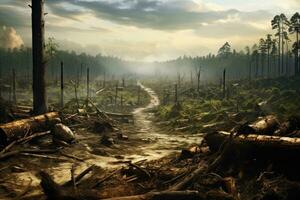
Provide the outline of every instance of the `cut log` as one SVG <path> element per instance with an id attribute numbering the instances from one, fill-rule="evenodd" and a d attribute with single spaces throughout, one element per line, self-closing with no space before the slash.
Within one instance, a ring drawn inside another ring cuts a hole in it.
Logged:
<path id="1" fill-rule="evenodd" d="M 279 123 L 277 118 L 273 115 L 270 115 L 259 119 L 253 123 L 248 125 L 249 124 L 242 125 L 237 131 L 237 135 L 246 134 L 254 134 L 269 135 L 273 135 L 273 134 L 279 126 Z"/>
<path id="2" fill-rule="evenodd" d="M 54 128 L 53 137 L 54 135 L 55 139 L 58 139 L 68 143 L 72 143 L 75 139 L 75 135 L 74 134 L 70 128 L 60 123 L 58 124 L 56 124 Z"/>
<path id="3" fill-rule="evenodd" d="M 292 170 L 289 166 L 293 166 L 295 169 L 300 166 L 298 163 L 300 163 L 299 152 L 300 154 L 300 138 L 295 138 L 274 136 L 251 134 L 246 136 L 242 135 L 236 137 L 232 137 L 229 144 L 227 141 L 225 147 L 223 150 L 219 160 L 216 166 L 213 170 L 219 166 L 223 167 L 230 163 L 234 163 L 238 160 L 240 162 L 247 160 L 254 160 L 267 164 L 270 160 L 274 165 L 281 166 L 285 165 L 286 168 L 281 169 L 287 169 Z M 217 133 L 212 133 L 205 136 L 206 142 L 212 152 L 217 152 L 224 143 L 230 137 L 230 133 L 226 132 L 215 132 Z"/>
<path id="4" fill-rule="evenodd" d="M 299 150 L 300 152 L 300 138 L 281 137 L 279 136 L 260 135 L 254 134 L 251 134 L 247 135 L 240 135 L 236 137 L 233 137 L 233 144 L 238 145 L 245 145 L 254 147 L 258 147 L 271 148 L 278 149 Z M 231 133 L 221 131 L 217 132 L 211 133 L 205 136 L 205 139 L 208 145 L 213 151 L 218 150 L 225 140 L 229 138 Z"/>
<path id="5" fill-rule="evenodd" d="M 46 114 L 15 121 L 1 125 L 0 128 L 0 144 L 6 144 L 13 141 L 23 137 L 27 134 L 31 134 L 35 132 L 38 132 L 48 130 L 52 128 L 55 124 L 60 122 L 59 115 L 57 112 L 52 112 Z"/>

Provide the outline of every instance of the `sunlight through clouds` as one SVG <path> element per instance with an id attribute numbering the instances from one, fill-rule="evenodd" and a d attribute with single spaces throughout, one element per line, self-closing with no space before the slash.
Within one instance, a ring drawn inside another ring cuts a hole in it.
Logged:
<path id="1" fill-rule="evenodd" d="M 49 13 L 46 18 L 46 35 L 53 37 L 60 41 L 62 49 L 73 49 L 85 51 L 94 55 L 100 53 L 111 55 L 115 54 L 120 57 L 137 60 L 148 60 L 155 57 L 159 60 L 173 58 L 183 54 L 204 55 L 210 52 L 215 53 L 223 42 L 230 41 L 235 49 L 240 49 L 271 32 L 270 21 L 274 15 L 278 14 L 278 10 L 287 11 L 287 15 L 300 8 L 299 0 L 288 0 L 284 1 L 278 0 L 252 0 L 246 1 L 234 0 L 130 0 L 47 0 L 45 9 Z M 22 3 L 18 0 L 5 0 L 0 2 L 0 25 L 14 27 L 24 40 L 25 45 L 30 46 L 31 42 L 30 15 L 26 0 Z M 73 40 L 71 44 L 66 40 Z M 93 48 L 87 50 L 92 44 Z"/>

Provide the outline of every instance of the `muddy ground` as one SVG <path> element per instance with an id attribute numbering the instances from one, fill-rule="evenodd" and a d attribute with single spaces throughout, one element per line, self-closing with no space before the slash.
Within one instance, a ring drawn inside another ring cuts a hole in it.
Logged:
<path id="1" fill-rule="evenodd" d="M 147 92 L 151 99 L 149 104 L 145 107 L 138 108 L 133 111 L 133 119 L 126 123 L 118 123 L 118 128 L 111 132 L 103 133 L 99 134 L 91 131 L 86 128 L 73 128 L 76 135 L 76 143 L 68 147 L 64 147 L 60 152 L 51 154 L 52 158 L 39 158 L 23 155 L 13 157 L 0 163 L 1 191 L 1 198 L 7 198 L 14 197 L 25 192 L 27 193 L 21 196 L 28 199 L 41 194 L 39 171 L 43 170 L 50 174 L 57 183 L 65 183 L 71 179 L 70 170 L 74 164 L 76 175 L 91 165 L 95 165 L 102 171 L 101 175 L 106 171 L 110 171 L 127 165 L 128 161 L 135 163 L 155 161 L 174 154 L 178 154 L 182 149 L 195 144 L 200 144 L 202 140 L 202 133 L 190 135 L 178 132 L 176 133 L 162 128 L 154 122 L 155 115 L 150 110 L 159 105 L 160 102 L 155 92 L 148 88 L 140 84 L 143 90 Z M 31 148 L 42 149 L 57 148 L 57 146 L 53 145 L 51 137 L 45 137 L 43 139 L 26 144 L 25 147 Z M 114 139 L 113 144 L 109 145 L 101 144 L 101 139 L 104 134 Z M 73 155 L 77 158 L 68 158 L 61 156 L 61 152 L 69 155 Z M 119 134 L 127 136 L 129 138 L 118 139 Z M 119 196 L 116 192 L 114 196 Z"/>

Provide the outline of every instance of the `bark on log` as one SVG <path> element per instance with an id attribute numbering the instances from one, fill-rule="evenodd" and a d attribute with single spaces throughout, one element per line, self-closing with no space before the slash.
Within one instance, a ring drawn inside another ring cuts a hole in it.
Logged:
<path id="1" fill-rule="evenodd" d="M 300 152 L 300 138 L 295 138 L 274 136 L 260 135 L 255 134 L 251 134 L 246 136 L 242 135 L 236 137 L 232 137 L 231 143 L 226 145 L 226 151 L 224 154 L 222 151 L 222 161 L 227 160 L 228 164 L 233 162 L 239 158 L 239 161 L 246 160 L 260 160 L 265 163 L 271 161 L 280 165 L 289 165 L 296 166 L 296 163 L 300 162 L 299 154 Z M 212 133 L 205 136 L 206 143 L 207 143 L 211 151 L 214 152 L 218 151 L 225 141 L 227 141 L 231 134 L 227 132 L 215 132 L 217 133 Z"/>
<path id="2" fill-rule="evenodd" d="M 19 120 L 4 124 L 0 126 L 0 144 L 6 144 L 13 141 L 23 137 L 27 134 L 31 134 L 38 131 L 44 131 L 49 129 L 54 125 L 60 121 L 59 118 L 59 114 L 56 112 L 53 112 L 33 117 L 25 119 Z"/>
<path id="3" fill-rule="evenodd" d="M 240 127 L 237 131 L 237 135 L 244 134 L 256 134 L 269 135 L 273 135 L 273 134 L 278 127 L 279 125 L 278 119 L 273 115 L 270 115 L 259 119 L 253 123 L 249 125 L 247 125 L 247 124 Z"/>

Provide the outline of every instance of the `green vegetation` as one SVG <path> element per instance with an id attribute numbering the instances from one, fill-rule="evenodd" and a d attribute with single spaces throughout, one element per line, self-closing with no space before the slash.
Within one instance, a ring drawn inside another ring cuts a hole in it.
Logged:
<path id="1" fill-rule="evenodd" d="M 300 108 L 300 98 L 298 84 L 300 78 L 292 78 L 288 79 L 282 78 L 277 79 L 259 80 L 250 82 L 246 81 L 232 82 L 227 82 L 226 93 L 226 98 L 222 99 L 222 88 L 218 85 L 212 85 L 201 86 L 198 93 L 195 87 L 188 83 L 184 84 L 179 90 L 179 104 L 174 104 L 174 92 L 173 85 L 166 82 L 163 84 L 150 83 L 157 91 L 161 99 L 164 99 L 163 104 L 156 109 L 157 121 L 170 121 L 173 128 L 189 127 L 185 129 L 194 132 L 204 132 L 216 129 L 221 130 L 229 130 L 238 124 L 255 120 L 258 116 L 272 114 L 277 115 L 282 121 L 292 115 L 298 115 Z"/>

